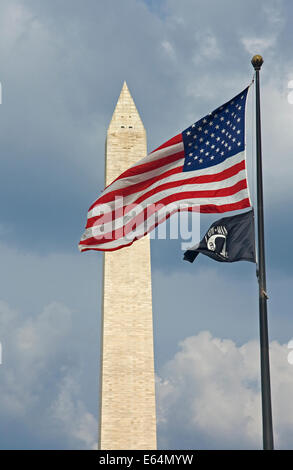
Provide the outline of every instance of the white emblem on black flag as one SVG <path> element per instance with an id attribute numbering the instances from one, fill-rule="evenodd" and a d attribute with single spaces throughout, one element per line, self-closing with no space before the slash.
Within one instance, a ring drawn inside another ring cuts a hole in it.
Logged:
<path id="1" fill-rule="evenodd" d="M 255 262 L 255 245 L 254 222 L 254 216 L 253 209 L 245 213 L 223 218 L 218 220 L 212 224 L 202 240 L 195 246 L 191 248 L 184 253 L 184 259 L 192 263 L 198 255 L 200 253 L 204 254 L 215 260 L 223 262 L 233 262 L 243 260 Z"/>

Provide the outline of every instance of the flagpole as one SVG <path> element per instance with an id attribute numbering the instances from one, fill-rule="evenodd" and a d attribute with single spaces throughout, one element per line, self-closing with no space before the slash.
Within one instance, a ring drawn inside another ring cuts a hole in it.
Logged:
<path id="1" fill-rule="evenodd" d="M 258 231 L 258 272 L 259 294 L 259 314 L 260 336 L 261 381 L 262 403 L 263 439 L 263 449 L 268 450 L 274 450 L 272 418 L 271 396 L 270 375 L 269 352 L 267 309 L 266 279 L 265 258 L 264 229 L 263 192 L 262 165 L 261 128 L 260 97 L 260 92 L 259 73 L 264 59 L 259 55 L 255 55 L 251 62 L 255 70 L 256 104 L 256 146 L 257 168 L 257 209 Z"/>

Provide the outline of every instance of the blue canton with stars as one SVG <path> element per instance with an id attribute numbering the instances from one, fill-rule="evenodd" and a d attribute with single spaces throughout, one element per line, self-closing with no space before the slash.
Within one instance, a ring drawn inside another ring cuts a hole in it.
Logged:
<path id="1" fill-rule="evenodd" d="M 221 163 L 228 158 L 244 150 L 245 144 L 245 116 L 246 100 L 248 91 L 248 87 L 232 99 L 182 132 L 185 156 L 183 171 L 192 171 L 212 166 Z"/>

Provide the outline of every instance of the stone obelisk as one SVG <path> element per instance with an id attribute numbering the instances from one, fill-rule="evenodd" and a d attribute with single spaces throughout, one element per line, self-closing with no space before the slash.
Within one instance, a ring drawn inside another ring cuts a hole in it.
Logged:
<path id="1" fill-rule="evenodd" d="M 153 340 L 152 298 L 151 285 L 150 241 L 147 236 L 128 247 L 104 254 L 104 275 L 102 321 L 101 385 L 99 449 L 156 449 L 156 421 L 155 398 Z M 107 132 L 106 149 L 106 186 L 125 170 L 147 154 L 146 141 L 146 134 L 143 124 L 125 81 Z"/>

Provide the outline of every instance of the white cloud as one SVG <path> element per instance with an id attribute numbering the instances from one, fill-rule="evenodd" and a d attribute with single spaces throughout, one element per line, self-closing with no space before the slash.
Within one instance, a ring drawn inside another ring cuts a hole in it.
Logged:
<path id="1" fill-rule="evenodd" d="M 0 310 L 1 340 L 3 347 L 3 363 L 0 367 L 0 388 L 1 392 L 0 411 L 2 425 L 9 427 L 11 421 L 24 428 L 26 433 L 32 435 L 36 443 L 40 439 L 45 447 L 51 442 L 61 441 L 64 448 L 93 448 L 97 440 L 97 420 L 89 410 L 84 400 L 84 394 L 82 388 L 82 377 L 80 371 L 81 366 L 78 354 L 79 345 L 72 342 L 72 313 L 64 304 L 53 302 L 45 307 L 41 313 L 33 317 L 25 318 L 22 314 L 12 310 L 5 302 L 0 302 Z M 15 448 L 21 448 L 22 442 L 14 442 Z"/>
<path id="2" fill-rule="evenodd" d="M 63 347 L 63 342 L 67 334 L 71 327 L 71 311 L 65 306 L 56 302 L 52 302 L 50 305 L 46 306 L 42 312 L 34 318 L 26 318 L 25 322 L 21 325 L 18 328 L 15 332 L 16 339 L 15 343 L 21 357 L 25 357 L 26 361 L 35 359 L 42 360 L 56 354 L 57 350 L 60 346 Z"/>
<path id="3" fill-rule="evenodd" d="M 259 51 L 265 52 L 266 50 L 274 45 L 276 41 L 276 37 L 244 37 L 241 39 L 245 48 L 249 53 L 253 55 Z"/>
<path id="4" fill-rule="evenodd" d="M 91 449 L 97 449 L 97 440 L 98 426 L 97 421 L 91 413 L 89 413 L 80 397 L 81 393 L 80 387 L 77 378 L 69 375 L 66 375 L 60 383 L 58 394 L 55 401 L 52 404 L 50 410 L 52 414 L 51 416 L 53 420 L 56 420 L 56 425 L 61 428 L 62 431 L 68 435 L 83 443 L 84 448 Z"/>
<path id="5" fill-rule="evenodd" d="M 257 341 L 250 341 L 238 347 L 232 340 L 213 337 L 209 331 L 204 331 L 195 336 L 187 338 L 179 344 L 180 350 L 162 369 L 157 380 L 158 420 L 162 441 L 170 448 L 180 441 L 180 434 L 194 436 L 194 448 L 261 448 L 261 413 L 259 357 L 259 349 Z M 272 397 L 276 448 L 292 448 L 293 405 L 291 398 L 293 391 L 293 370 L 287 359 L 288 353 L 287 345 L 272 342 L 270 346 L 272 387 Z"/>
<path id="6" fill-rule="evenodd" d="M 273 81 L 268 81 L 262 88 L 262 118 L 263 142 L 263 164 L 265 191 L 269 198 L 269 203 L 280 203 L 288 198 L 292 197 L 291 184 L 291 176 L 293 169 L 293 164 L 291 156 L 292 139 L 290 131 L 293 125 L 293 106 L 288 103 L 288 84 L 286 80 L 282 80 L 281 84 Z"/>
<path id="7" fill-rule="evenodd" d="M 263 19 L 262 26 L 257 33 L 248 30 L 241 38 L 241 41 L 247 51 L 248 52 L 253 55 L 259 53 L 269 55 L 274 55 L 275 50 L 280 34 L 284 28 L 285 22 L 282 9 L 282 1 L 277 0 L 272 2 L 262 3 L 260 7 L 260 15 Z"/>
<path id="8" fill-rule="evenodd" d="M 170 59 L 175 60 L 176 58 L 176 54 L 174 48 L 170 42 L 166 40 L 164 40 L 161 45 L 162 45 L 163 50 L 164 50 Z"/>
<path id="9" fill-rule="evenodd" d="M 196 65 L 200 64 L 204 60 L 213 61 L 220 58 L 222 54 L 222 51 L 220 47 L 216 36 L 211 32 L 204 31 L 206 32 L 198 32 L 195 37 L 196 37 L 197 46 L 193 57 L 193 61 Z"/>
<path id="10" fill-rule="evenodd" d="M 269 2 L 263 3 L 262 8 L 262 10 L 269 24 L 274 28 L 279 31 L 284 27 L 285 23 L 284 11 L 283 10 L 284 4 L 283 0 L 273 0 L 273 2 Z"/>
<path id="11" fill-rule="evenodd" d="M 1 16 L 0 20 L 1 32 L 1 36 L 5 38 L 5 44 L 1 42 L 1 54 L 7 54 L 7 52 L 11 52 L 11 48 L 14 46 L 17 41 L 21 40 L 21 38 L 26 32 L 28 28 L 32 24 L 33 16 L 29 10 L 23 5 L 18 2 L 13 1 L 4 5 Z"/>

